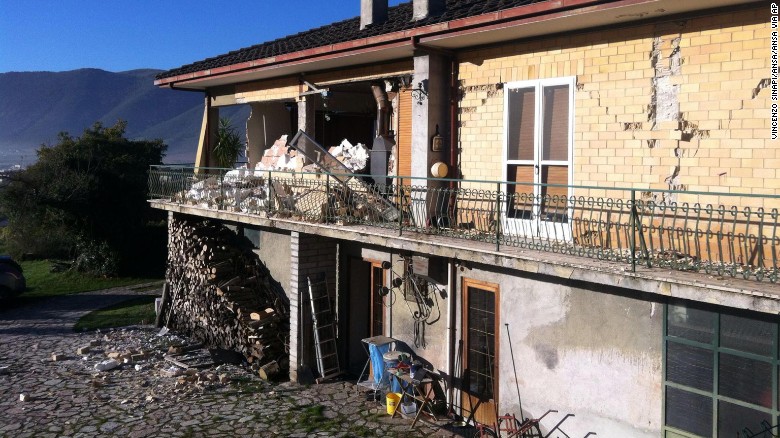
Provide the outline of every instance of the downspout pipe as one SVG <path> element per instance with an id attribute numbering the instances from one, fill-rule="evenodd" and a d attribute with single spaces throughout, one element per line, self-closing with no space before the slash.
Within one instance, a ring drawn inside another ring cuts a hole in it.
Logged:
<path id="1" fill-rule="evenodd" d="M 448 390 L 446 397 L 449 406 L 454 401 L 454 395 L 453 386 L 456 378 L 455 374 L 457 370 L 455 368 L 455 350 L 456 332 L 455 328 L 456 320 L 456 304 L 455 295 L 457 288 L 456 282 L 457 276 L 457 266 L 455 258 L 448 261 L 448 285 L 447 308 L 447 325 L 446 329 L 447 335 L 447 357 L 446 370 L 448 378 L 447 386 Z"/>
<path id="2" fill-rule="evenodd" d="M 377 136 L 387 137 L 388 133 L 388 113 L 390 109 L 390 103 L 386 92 L 384 88 L 384 84 L 379 82 L 372 82 L 371 87 L 372 92 L 377 104 Z"/>
<path id="3" fill-rule="evenodd" d="M 458 96 L 459 92 L 458 87 L 458 62 L 456 56 L 452 55 L 450 59 L 450 132 L 449 165 L 452 173 L 448 176 L 452 179 L 457 179 L 461 177 L 457 159 L 457 151 L 458 128 L 457 124 Z M 454 190 L 457 182 L 450 180 L 450 189 Z"/>

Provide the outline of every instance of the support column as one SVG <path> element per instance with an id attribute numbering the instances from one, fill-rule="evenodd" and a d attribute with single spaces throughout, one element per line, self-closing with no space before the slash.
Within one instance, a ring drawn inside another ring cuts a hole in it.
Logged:
<path id="1" fill-rule="evenodd" d="M 195 163 L 195 167 L 214 167 L 216 163 L 212 150 L 217 141 L 217 137 L 219 121 L 219 107 L 211 107 L 211 97 L 206 93 L 202 123 Z"/>
<path id="2" fill-rule="evenodd" d="M 338 241 L 324 237 L 292 232 L 290 239 L 291 250 L 290 265 L 291 270 L 289 294 L 290 304 L 290 349 L 289 353 L 290 369 L 290 380 L 294 382 L 306 383 L 308 372 L 304 372 L 307 367 L 316 376 L 317 370 L 313 346 L 313 333 L 311 324 L 310 305 L 308 301 L 308 276 L 325 272 L 328 283 L 328 290 L 333 303 L 335 303 L 336 286 L 337 254 Z M 333 310 L 335 318 L 335 306 L 331 306 Z"/>
<path id="3" fill-rule="evenodd" d="M 315 110 L 317 99 L 313 94 L 299 98 L 298 104 L 298 129 L 302 130 L 313 139 L 315 135 Z"/>
<path id="4" fill-rule="evenodd" d="M 434 163 L 441 161 L 448 163 L 448 148 L 444 147 L 442 151 L 436 152 L 431 151 L 431 142 L 437 131 L 445 139 L 449 138 L 449 67 L 449 61 L 445 56 L 437 54 L 417 53 L 414 58 L 414 73 L 413 84 L 414 88 L 420 88 L 425 92 L 422 96 L 422 100 L 415 100 L 412 104 L 412 155 L 411 164 L 412 176 L 419 177 L 431 177 L 430 169 Z M 426 203 L 426 209 L 427 217 L 438 215 L 437 210 L 446 209 L 446 205 L 438 206 L 433 203 L 436 199 L 442 199 L 433 191 L 447 187 L 447 183 L 421 180 L 414 180 L 413 184 L 417 186 L 426 186 L 429 190 Z"/>

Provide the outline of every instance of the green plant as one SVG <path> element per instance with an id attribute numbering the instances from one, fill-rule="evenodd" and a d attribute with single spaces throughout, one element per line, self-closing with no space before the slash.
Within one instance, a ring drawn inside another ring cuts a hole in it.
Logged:
<path id="1" fill-rule="evenodd" d="M 230 119 L 226 118 L 220 118 L 217 136 L 217 142 L 213 150 L 213 154 L 218 166 L 224 168 L 232 168 L 237 158 L 241 155 L 244 144 L 241 140 L 239 135 L 234 128 Z"/>
<path id="2" fill-rule="evenodd" d="M 0 190 L 0 211 L 10 219 L 5 235 L 5 248 L 18 259 L 23 254 L 32 254 L 42 258 L 84 259 L 75 264 L 100 275 L 150 272 L 149 266 L 156 266 L 159 273 L 163 269 L 165 257 L 165 228 L 157 225 L 164 219 L 164 213 L 149 206 L 147 199 L 149 165 L 160 164 L 166 147 L 161 141 L 128 140 L 125 136 L 126 123 L 121 121 L 110 127 L 97 123 L 77 137 L 61 132 L 56 145 L 40 147 L 36 163 L 5 178 L 7 182 Z"/>

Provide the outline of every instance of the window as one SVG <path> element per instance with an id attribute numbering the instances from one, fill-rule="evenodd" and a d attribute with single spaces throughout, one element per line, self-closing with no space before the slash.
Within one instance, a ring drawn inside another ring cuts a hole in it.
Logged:
<path id="1" fill-rule="evenodd" d="M 758 314 L 754 316 L 738 315 L 682 305 L 668 305 L 666 309 L 664 386 L 665 412 L 665 437 L 749 437 L 754 433 L 756 437 L 771 436 L 758 433 L 767 428 L 777 426 L 780 416 L 778 396 L 778 370 L 780 363 L 778 356 L 778 322 Z"/>
<path id="2" fill-rule="evenodd" d="M 508 83 L 505 88 L 505 131 L 504 180 L 519 183 L 507 185 L 506 218 L 564 223 L 568 221 L 567 197 L 571 195 L 567 187 L 559 187 L 555 185 L 570 185 L 572 180 L 573 119 L 574 109 L 574 77 Z M 541 227 L 533 229 L 536 234 L 552 231 L 560 231 Z"/>

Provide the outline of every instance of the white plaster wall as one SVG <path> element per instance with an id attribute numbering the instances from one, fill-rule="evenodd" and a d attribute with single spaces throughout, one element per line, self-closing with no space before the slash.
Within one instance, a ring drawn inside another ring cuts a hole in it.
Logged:
<path id="1" fill-rule="evenodd" d="M 412 349 L 414 356 L 428 362 L 437 369 L 446 370 L 447 346 L 447 300 L 438 295 L 434 307 L 431 311 L 430 325 L 425 325 L 425 336 L 426 345 L 414 346 L 414 320 L 413 313 L 419 309 L 414 300 L 407 301 L 400 289 L 395 292 L 395 299 L 390 312 L 392 321 L 389 325 L 391 336 L 406 343 Z M 393 256 L 393 270 L 398 274 L 403 275 L 403 261 L 397 256 Z M 448 287 L 445 283 L 442 288 Z M 433 322 L 438 315 L 438 320 Z"/>
<path id="2" fill-rule="evenodd" d="M 251 104 L 251 113 L 246 123 L 247 141 L 247 151 L 246 155 L 251 169 L 262 159 L 264 151 L 271 146 L 281 135 L 293 133 L 290 124 L 290 114 L 283 101 L 273 101 L 271 102 L 259 102 Z"/>
<path id="3" fill-rule="evenodd" d="M 500 284 L 499 411 L 519 414 L 518 394 L 507 332 L 507 323 L 511 338 L 522 405 L 526 417 L 539 417 L 549 409 L 558 409 L 542 421 L 543 433 L 547 432 L 567 414 L 575 414 L 563 422 L 560 429 L 566 433 L 552 432 L 551 437 L 582 437 L 591 431 L 602 437 L 660 437 L 662 422 L 662 313 L 660 304 L 593 290 L 476 270 L 472 269 L 460 274 L 466 277 Z"/>

